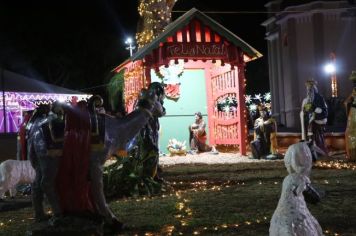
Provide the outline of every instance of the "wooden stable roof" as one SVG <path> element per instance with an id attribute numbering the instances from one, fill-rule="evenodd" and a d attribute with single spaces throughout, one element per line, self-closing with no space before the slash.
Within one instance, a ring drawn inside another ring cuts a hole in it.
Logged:
<path id="1" fill-rule="evenodd" d="M 214 20 L 198 10 L 193 8 L 187 12 L 173 22 L 169 24 L 161 34 L 151 42 L 136 52 L 131 58 L 132 61 L 144 59 L 147 55 L 152 54 L 154 50 L 162 46 L 162 43 L 173 42 L 189 43 L 193 42 L 197 43 L 216 42 L 224 41 L 225 44 L 231 44 L 240 49 L 245 56 L 247 56 L 249 61 L 262 57 L 262 54 L 255 49 L 233 33 Z"/>

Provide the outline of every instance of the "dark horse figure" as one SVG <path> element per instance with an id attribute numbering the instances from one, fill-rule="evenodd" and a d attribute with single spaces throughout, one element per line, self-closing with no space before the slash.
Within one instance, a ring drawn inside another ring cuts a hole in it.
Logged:
<path id="1" fill-rule="evenodd" d="M 47 136 L 43 135 L 45 129 L 53 123 L 54 118 L 50 118 L 48 110 L 41 110 L 34 119 L 35 123 L 31 128 L 29 142 L 34 148 L 38 143 L 39 148 L 35 149 L 30 146 L 29 150 L 34 154 L 31 159 L 36 163 L 40 160 L 50 166 L 52 171 L 46 171 L 44 177 L 39 171 L 36 178 L 43 184 L 38 187 L 47 195 L 56 220 L 64 215 L 77 215 L 84 212 L 90 212 L 100 216 L 108 226 L 120 229 L 122 225 L 109 208 L 106 202 L 103 190 L 103 165 L 106 159 L 126 147 L 127 142 L 133 138 L 147 123 L 155 113 L 162 113 L 163 107 L 156 95 L 147 91 L 142 91 L 138 101 L 137 109 L 123 118 L 112 117 L 102 112 L 102 99 L 96 95 L 87 103 L 82 101 L 75 105 L 63 105 L 65 116 L 65 127 L 62 127 L 62 142 L 63 148 L 57 148 L 60 152 L 54 152 L 55 159 L 47 155 L 50 142 Z M 45 220 L 42 204 L 43 197 L 37 198 L 34 205 L 37 221 Z M 44 169 L 39 165 L 35 164 L 35 169 Z"/>

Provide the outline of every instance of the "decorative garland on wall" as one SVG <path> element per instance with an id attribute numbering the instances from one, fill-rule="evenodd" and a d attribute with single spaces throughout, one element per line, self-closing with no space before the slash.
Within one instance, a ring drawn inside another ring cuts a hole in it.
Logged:
<path id="1" fill-rule="evenodd" d="M 169 99 L 176 101 L 179 99 L 180 95 L 180 78 L 183 74 L 184 70 L 184 60 L 179 60 L 177 61 L 171 60 L 168 66 L 169 67 L 161 66 L 158 71 L 155 71 L 156 76 L 161 79 L 165 86 L 165 90 L 166 96 Z"/>

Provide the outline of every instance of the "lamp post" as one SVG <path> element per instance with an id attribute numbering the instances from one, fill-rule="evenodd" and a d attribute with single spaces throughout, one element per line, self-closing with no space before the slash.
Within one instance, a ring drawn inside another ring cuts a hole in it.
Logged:
<path id="1" fill-rule="evenodd" d="M 137 47 L 133 46 L 133 40 L 131 38 L 127 38 L 125 42 L 126 45 L 127 43 L 128 47 L 125 48 L 130 51 L 130 57 L 132 56 L 133 52 L 133 50 Z"/>
<path id="2" fill-rule="evenodd" d="M 330 56 L 330 62 L 324 66 L 324 70 L 327 74 L 331 76 L 331 92 L 332 97 L 336 97 L 338 96 L 337 85 L 336 68 L 335 64 L 336 60 L 336 57 L 334 53 L 331 53 Z"/>

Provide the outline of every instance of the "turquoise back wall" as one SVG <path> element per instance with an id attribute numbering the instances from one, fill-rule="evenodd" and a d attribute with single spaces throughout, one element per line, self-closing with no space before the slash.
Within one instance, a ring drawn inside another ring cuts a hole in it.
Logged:
<path id="1" fill-rule="evenodd" d="M 181 85 L 180 86 L 180 97 L 176 102 L 166 98 L 164 102 L 164 105 L 166 109 L 166 116 L 161 118 L 160 119 L 161 130 L 160 133 L 160 151 L 167 153 L 167 147 L 169 139 L 175 138 L 179 141 L 186 141 L 186 146 L 189 151 L 189 137 L 188 126 L 195 121 L 194 114 L 199 111 L 203 114 L 203 118 L 207 126 L 206 132 L 209 132 L 208 128 L 207 109 L 206 88 L 204 70 L 200 69 L 188 69 L 190 70 L 185 70 L 180 78 Z M 152 82 L 161 81 L 154 73 L 151 73 L 151 78 Z"/>

